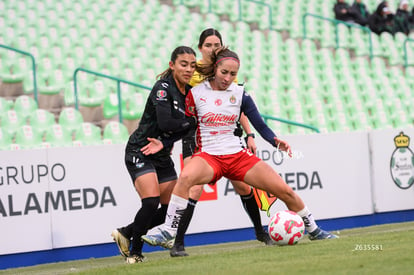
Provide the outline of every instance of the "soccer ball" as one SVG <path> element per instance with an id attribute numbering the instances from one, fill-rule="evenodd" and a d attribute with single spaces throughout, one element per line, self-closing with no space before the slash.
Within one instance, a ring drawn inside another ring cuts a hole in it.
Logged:
<path id="1" fill-rule="evenodd" d="M 268 227 L 268 232 L 271 239 L 278 245 L 292 245 L 296 244 L 299 240 L 303 238 L 305 230 L 304 223 L 301 217 L 297 213 L 287 210 L 276 212 L 270 220 Z"/>

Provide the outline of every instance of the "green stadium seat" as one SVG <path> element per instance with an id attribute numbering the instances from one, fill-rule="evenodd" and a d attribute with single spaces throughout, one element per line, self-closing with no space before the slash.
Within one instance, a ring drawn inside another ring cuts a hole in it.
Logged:
<path id="1" fill-rule="evenodd" d="M 14 143 L 19 145 L 20 149 L 27 149 L 38 148 L 42 146 L 42 142 L 43 142 L 41 134 L 34 129 L 29 125 L 24 125 L 22 126 L 16 130 L 15 138 L 15 142 Z"/>
<path id="2" fill-rule="evenodd" d="M 102 144 L 101 129 L 97 126 L 89 122 L 85 122 L 80 125 L 80 126 L 76 131 L 75 137 L 74 141 L 75 145 L 95 145 Z"/>
<path id="3" fill-rule="evenodd" d="M 73 140 L 72 136 L 71 129 L 66 129 L 66 128 L 59 124 L 53 124 L 52 126 L 48 128 L 45 134 L 45 142 L 51 145 L 51 147 L 63 147 L 72 146 L 73 144 Z"/>
<path id="4" fill-rule="evenodd" d="M 36 101 L 31 97 L 27 95 L 22 95 L 17 97 L 14 103 L 13 108 L 16 112 L 18 112 L 21 117 L 26 120 L 34 113 L 34 111 L 38 109 L 38 107 Z"/>
<path id="5" fill-rule="evenodd" d="M 20 116 L 19 113 L 14 110 L 10 110 L 8 111 L 0 114 L 0 124 L 3 129 L 8 132 L 8 134 L 14 138 L 15 132 L 16 134 L 17 129 L 24 125 L 26 123 L 25 119 Z"/>
<path id="6" fill-rule="evenodd" d="M 52 70 L 48 70 L 42 71 L 38 74 L 38 80 L 37 84 L 38 86 L 38 90 L 40 94 L 53 95 L 59 94 L 64 88 L 65 82 L 62 72 L 59 70 L 50 69 Z"/>
<path id="7" fill-rule="evenodd" d="M 123 144 L 127 141 L 129 137 L 129 133 L 127 127 L 123 124 L 120 123 L 116 121 L 111 121 L 105 126 L 103 134 L 104 143 Z"/>
<path id="8" fill-rule="evenodd" d="M 103 115 L 104 119 L 112 119 L 117 117 L 119 112 L 118 107 L 118 98 L 116 93 L 110 93 L 105 99 L 103 105 Z M 122 109 L 126 109 L 126 103 L 125 99 L 122 99 Z"/>
<path id="9" fill-rule="evenodd" d="M 27 72 L 20 65 L 17 58 L 13 59 L 10 59 L 3 63 L 0 69 L 0 78 L 3 83 L 13 84 L 14 83 L 18 83 L 22 82 Z"/>
<path id="10" fill-rule="evenodd" d="M 69 131 L 72 135 L 75 135 L 77 131 L 84 121 L 84 120 L 80 111 L 74 108 L 70 107 L 64 107 L 58 117 L 58 123 L 63 127 Z"/>
<path id="11" fill-rule="evenodd" d="M 29 123 L 33 128 L 35 130 L 39 132 L 42 136 L 43 137 L 49 128 L 55 124 L 55 118 L 54 114 L 46 110 L 42 109 L 37 109 L 30 115 L 28 119 Z"/>
<path id="12" fill-rule="evenodd" d="M 125 105 L 121 106 L 123 107 L 122 112 L 123 118 L 127 120 L 135 120 L 141 118 L 143 112 L 145 108 L 146 100 L 145 102 L 146 98 L 142 93 L 135 93 L 125 98 Z"/>
<path id="13" fill-rule="evenodd" d="M 106 96 L 106 91 L 105 93 L 104 89 L 100 89 L 96 88 L 93 84 L 90 84 L 78 89 L 78 96 L 79 104 L 86 107 L 95 107 L 100 106 L 103 102 Z"/>

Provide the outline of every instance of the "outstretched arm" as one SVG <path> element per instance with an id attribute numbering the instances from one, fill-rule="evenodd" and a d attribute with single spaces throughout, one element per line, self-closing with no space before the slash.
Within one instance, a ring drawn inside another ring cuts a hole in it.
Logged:
<path id="1" fill-rule="evenodd" d="M 291 149 L 289 144 L 281 139 L 277 138 L 276 134 L 267 126 L 260 114 L 252 98 L 244 91 L 242 102 L 242 112 L 246 115 L 253 126 L 263 138 L 273 146 L 283 151 L 287 151 L 290 156 L 291 154 Z"/>

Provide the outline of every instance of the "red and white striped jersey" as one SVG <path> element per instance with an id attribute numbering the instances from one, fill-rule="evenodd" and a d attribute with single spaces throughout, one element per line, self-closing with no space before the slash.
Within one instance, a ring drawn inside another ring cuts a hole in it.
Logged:
<path id="1" fill-rule="evenodd" d="M 233 135 L 240 117 L 242 100 L 244 88 L 234 83 L 232 83 L 226 91 L 216 91 L 212 89 L 208 81 L 205 81 L 191 89 L 186 98 L 186 115 L 191 116 L 196 116 L 198 120 L 198 127 L 196 133 L 196 144 L 199 151 L 207 152 L 212 155 L 224 155 L 237 153 L 243 149 L 240 137 Z"/>

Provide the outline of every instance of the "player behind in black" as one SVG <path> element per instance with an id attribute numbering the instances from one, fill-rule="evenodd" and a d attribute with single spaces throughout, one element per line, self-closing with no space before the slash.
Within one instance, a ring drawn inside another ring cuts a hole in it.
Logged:
<path id="1" fill-rule="evenodd" d="M 181 46 L 172 51 L 169 68 L 158 76 L 159 80 L 154 85 L 147 100 L 144 112 L 138 127 L 131 135 L 125 148 L 125 163 L 135 188 L 141 200 L 141 206 L 130 225 L 113 230 L 111 235 L 118 246 L 121 254 L 126 258 L 126 262 L 131 264 L 143 261 L 142 249 L 143 243 L 141 237 L 151 228 L 163 223 L 165 219 L 166 212 L 172 191 L 176 183 L 177 176 L 171 156 L 172 144 L 165 144 L 163 149 L 157 153 L 145 156 L 140 150 L 148 143 L 147 137 L 155 137 L 162 141 L 166 138 L 172 139 L 176 136 L 180 136 L 196 126 L 196 121 L 192 118 L 185 118 L 185 96 L 190 88 L 188 84 L 195 70 L 196 64 L 196 53 L 191 47 Z"/>

